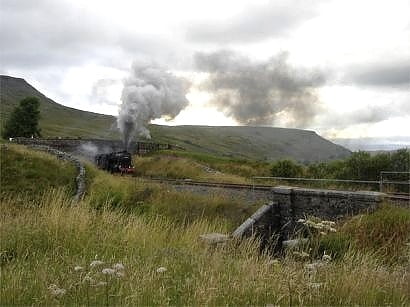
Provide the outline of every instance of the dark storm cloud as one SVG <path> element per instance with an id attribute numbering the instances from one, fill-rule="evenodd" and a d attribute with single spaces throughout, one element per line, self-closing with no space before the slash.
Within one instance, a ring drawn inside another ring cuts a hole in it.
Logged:
<path id="1" fill-rule="evenodd" d="M 304 127 L 310 123 L 317 113 L 319 104 L 315 89 L 325 83 L 324 73 L 294 68 L 287 61 L 287 53 L 282 53 L 262 62 L 254 62 L 247 58 L 231 51 L 223 51 L 211 53 L 196 53 L 194 59 L 198 70 L 210 73 L 209 79 L 201 86 L 206 90 L 214 94 L 213 104 L 228 116 L 232 117 L 242 124 L 255 125 L 273 125 L 281 112 L 287 113 L 292 119 L 294 127 Z"/>
<path id="2" fill-rule="evenodd" d="M 357 85 L 383 87 L 406 87 L 410 86 L 410 59 L 405 59 L 399 62 L 379 63 L 369 64 L 365 66 L 361 65 L 349 68 L 345 77 L 345 82 Z"/>
<path id="3" fill-rule="evenodd" d="M 76 8 L 67 2 L 47 0 L 27 1 L 17 1 L 5 0 L 1 2 L 0 19 L 0 37 L 2 44 L 0 52 L 1 61 L 3 68 L 14 68 L 35 69 L 47 67 L 62 67 L 74 65 L 80 65 L 90 61 L 94 63 L 105 64 L 126 69 L 129 65 L 129 59 L 138 56 L 156 56 L 165 50 L 170 50 L 171 43 L 151 37 L 136 34 L 128 30 L 121 29 L 113 25 L 110 20 L 106 20 L 98 17 L 92 12 Z"/>
<path id="4" fill-rule="evenodd" d="M 282 2 L 273 1 L 267 4 L 252 7 L 235 16 L 230 19 L 218 22 L 208 22 L 195 24 L 190 26 L 186 33 L 186 38 L 191 41 L 197 42 L 216 43 L 231 43 L 254 42 L 266 39 L 271 37 L 283 35 L 294 29 L 303 22 L 316 16 L 315 6 L 317 6 L 317 2 L 295 0 L 295 1 Z"/>

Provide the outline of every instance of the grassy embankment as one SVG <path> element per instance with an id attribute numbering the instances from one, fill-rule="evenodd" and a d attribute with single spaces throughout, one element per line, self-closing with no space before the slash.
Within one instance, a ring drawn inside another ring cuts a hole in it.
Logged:
<path id="1" fill-rule="evenodd" d="M 203 245 L 198 239 L 200 234 L 212 232 L 227 233 L 236 222 L 233 208 L 239 204 L 220 205 L 220 199 L 206 199 L 181 195 L 162 186 L 146 184 L 112 176 L 88 167 L 90 189 L 85 200 L 74 207 L 65 191 L 55 191 L 37 201 L 27 201 L 27 206 L 17 206 L 15 197 L 4 197 L 1 206 L 0 224 L 1 260 L 0 305 L 53 305 L 57 304 L 110 305 L 241 305 L 292 304 L 319 305 L 406 305 L 410 303 L 410 252 L 409 248 L 410 214 L 408 210 L 387 207 L 376 213 L 359 217 L 337 226 L 340 232 L 320 238 L 320 244 L 334 259 L 326 261 L 317 260 L 321 255 L 312 254 L 300 260 L 291 254 L 276 260 L 259 252 L 255 242 L 246 241 L 239 245 L 234 242 L 213 248 Z M 125 267 L 117 266 L 115 270 L 103 270 L 111 267 L 116 263 L 122 263 Z M 167 206 L 176 206 L 176 211 L 162 211 Z M 2 170 L 5 163 L 14 164 L 13 160 L 2 161 Z M 104 264 L 92 263 L 96 260 L 102 260 Z M 201 214 L 189 215 L 190 210 Z"/>
<path id="2" fill-rule="evenodd" d="M 221 157 L 203 153 L 183 151 L 162 151 L 155 152 L 147 156 L 134 158 L 134 163 L 136 167 L 136 175 L 139 176 L 155 177 L 160 178 L 190 179 L 208 181 L 217 181 L 231 183 L 251 183 L 250 178 L 254 176 L 269 176 L 270 170 L 270 164 L 266 162 L 252 160 Z"/>

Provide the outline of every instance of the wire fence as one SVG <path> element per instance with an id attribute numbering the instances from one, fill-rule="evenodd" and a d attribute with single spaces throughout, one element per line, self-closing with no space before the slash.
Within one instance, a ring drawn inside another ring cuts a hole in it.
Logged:
<path id="1" fill-rule="evenodd" d="M 272 181 L 303 182 L 305 186 L 307 184 L 311 186 L 315 186 L 315 187 L 319 184 L 322 186 L 336 185 L 349 186 L 355 185 L 361 188 L 364 186 L 370 187 L 374 190 L 375 189 L 381 192 L 388 192 L 396 190 L 395 187 L 399 186 L 400 187 L 408 186 L 407 189 L 398 188 L 397 190 L 407 192 L 404 194 L 410 194 L 410 172 L 403 172 L 385 171 L 381 171 L 379 180 L 364 180 L 342 179 L 316 178 L 290 177 L 278 177 L 260 176 L 252 177 L 253 184 L 255 185 L 257 181 Z M 409 178 L 408 180 L 401 180 L 388 179 L 389 175 L 399 175 L 402 177 L 407 174 Z"/>

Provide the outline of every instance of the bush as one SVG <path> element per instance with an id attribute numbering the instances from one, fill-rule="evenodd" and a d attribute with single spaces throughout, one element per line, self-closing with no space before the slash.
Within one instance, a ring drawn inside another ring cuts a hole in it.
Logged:
<path id="1" fill-rule="evenodd" d="M 272 176 L 277 177 L 302 177 L 304 173 L 304 167 L 291 160 L 286 159 L 284 160 L 280 160 L 274 163 L 271 168 L 271 172 Z"/>

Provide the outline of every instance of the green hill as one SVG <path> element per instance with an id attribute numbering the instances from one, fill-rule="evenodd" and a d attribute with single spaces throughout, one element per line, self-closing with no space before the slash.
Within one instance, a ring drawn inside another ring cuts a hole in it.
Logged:
<path id="1" fill-rule="evenodd" d="M 201 126 L 169 126 L 149 125 L 154 141 L 166 142 L 180 145 L 188 150 L 225 156 L 266 160 L 272 160 L 280 158 L 290 158 L 300 161 L 312 161 L 327 160 L 345 157 L 349 155 L 350 151 L 323 138 L 312 131 L 269 127 L 223 127 Z M 44 137 L 73 137 L 119 139 L 119 135 L 116 128 L 115 117 L 111 116 L 78 110 L 61 105 L 48 98 L 22 79 L 8 76 L 0 76 L 1 125 L 20 100 L 28 96 L 34 96 L 39 98 L 41 102 L 40 110 L 41 114 L 40 126 Z"/>

